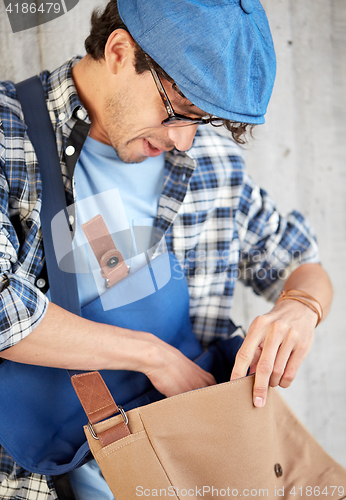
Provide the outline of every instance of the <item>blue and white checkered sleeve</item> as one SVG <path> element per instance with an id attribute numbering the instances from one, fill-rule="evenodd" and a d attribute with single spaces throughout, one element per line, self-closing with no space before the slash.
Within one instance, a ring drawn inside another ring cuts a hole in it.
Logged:
<path id="1" fill-rule="evenodd" d="M 34 237 L 31 247 L 28 240 L 21 248 L 16 233 L 10 219 L 9 185 L 4 171 L 5 163 L 5 138 L 0 128 L 0 165 L 1 169 L 0 176 L 0 351 L 10 347 L 19 342 L 33 330 L 41 320 L 47 308 L 48 300 L 35 286 L 35 265 L 37 269 L 37 237 Z M 11 170 L 12 178 L 20 177 L 20 161 L 16 162 L 17 169 Z M 18 200 L 23 193 L 18 189 Z M 15 151 L 11 150 L 11 159 L 15 155 Z"/>
<path id="2" fill-rule="evenodd" d="M 251 286 L 257 294 L 264 296 L 267 300 L 276 301 L 289 274 L 303 263 L 319 263 L 319 253 L 314 232 L 308 221 L 298 211 L 294 210 L 286 216 L 280 215 L 273 201 L 264 190 L 260 189 L 246 173 L 245 175 L 236 218 L 240 244 L 240 278 L 247 286 Z"/>

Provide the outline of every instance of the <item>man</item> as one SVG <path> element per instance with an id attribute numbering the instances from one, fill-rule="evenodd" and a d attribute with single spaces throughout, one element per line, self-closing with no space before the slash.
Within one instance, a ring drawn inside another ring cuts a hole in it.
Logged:
<path id="1" fill-rule="evenodd" d="M 111 0 L 102 15 L 93 14 L 91 34 L 86 41 L 87 57 L 72 60 L 51 74 L 45 72 L 41 76 L 56 137 L 68 205 L 85 198 L 83 183 L 96 185 L 95 177 L 104 175 L 106 167 L 113 165 L 118 187 L 122 185 L 128 163 L 153 173 L 142 196 L 147 203 L 150 188 L 150 204 L 158 212 L 139 210 L 140 217 L 155 219 L 155 226 L 163 231 L 169 251 L 177 254 L 182 262 L 189 286 L 191 319 L 196 336 L 207 347 L 214 339 L 227 337 L 232 296 L 239 269 L 245 282 L 270 300 L 276 301 L 282 288 L 286 291 L 296 290 L 292 300 L 279 300 L 269 313 L 254 320 L 239 351 L 232 374 L 234 380 L 256 370 L 253 400 L 255 407 L 265 405 L 268 386 L 289 387 L 312 344 L 316 323 L 329 312 L 332 293 L 331 284 L 319 261 L 315 240 L 308 223 L 296 210 L 286 218 L 280 216 L 266 193 L 255 185 L 244 170 L 239 151 L 232 141 L 199 124 L 221 120 L 239 143 L 247 125 L 262 124 L 275 76 L 275 56 L 264 12 L 258 1 L 233 0 L 228 2 L 190 1 L 118 0 L 119 14 L 115 0 Z M 144 373 L 162 394 L 169 396 L 215 383 L 214 378 L 177 350 L 150 333 L 101 324 L 73 315 L 49 301 L 42 292 L 38 281 L 44 256 L 40 228 L 41 193 L 36 159 L 22 124 L 23 119 L 13 83 L 3 82 L 0 97 L 2 126 L 0 130 L 1 166 L 3 170 L 1 198 L 3 232 L 1 244 L 2 294 L 2 358 L 22 363 L 80 370 L 129 370 Z M 34 498 L 35 491 L 48 500 L 56 495 L 52 481 L 17 468 L 3 449 L 1 471 L 7 475 L 1 486 L 5 498 Z M 95 493 L 87 482 L 99 483 L 90 467 L 71 474 L 77 498 L 110 498 L 101 484 Z M 101 162 L 88 183 L 84 167 L 94 162 Z M 78 283 L 81 302 L 87 288 L 80 279 Z M 284 284 L 279 275 L 286 269 L 291 273 Z M 125 199 L 131 189 L 124 184 L 121 199 Z M 131 195 L 126 210 L 135 202 Z M 102 183 L 111 182 L 112 173 Z M 95 187 L 93 195 L 103 192 Z M 152 160 L 157 158 L 157 171 Z"/>

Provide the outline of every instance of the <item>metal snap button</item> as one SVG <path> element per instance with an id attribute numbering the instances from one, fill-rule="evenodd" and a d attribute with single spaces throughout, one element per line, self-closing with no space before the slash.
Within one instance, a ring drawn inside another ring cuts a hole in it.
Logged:
<path id="1" fill-rule="evenodd" d="M 77 117 L 81 120 L 84 120 L 86 116 L 84 111 L 82 109 L 78 109 L 76 113 Z"/>
<path id="2" fill-rule="evenodd" d="M 45 284 L 46 286 L 46 281 L 42 278 L 41 278 L 37 280 L 36 283 L 37 287 L 40 288 L 44 288 Z"/>
<path id="3" fill-rule="evenodd" d="M 107 267 L 109 268 L 113 268 L 118 264 L 119 260 L 120 259 L 116 256 L 112 256 L 107 262 Z"/>
<path id="4" fill-rule="evenodd" d="M 59 120 L 62 121 L 65 119 L 66 115 L 64 112 L 61 112 L 58 116 Z"/>
<path id="5" fill-rule="evenodd" d="M 75 149 L 74 146 L 70 145 L 66 148 L 65 152 L 67 156 L 71 156 L 75 153 Z"/>
<path id="6" fill-rule="evenodd" d="M 278 462 L 274 467 L 275 473 L 277 477 L 281 477 L 283 473 L 283 471 L 281 466 Z"/>
<path id="7" fill-rule="evenodd" d="M 240 0 L 240 5 L 244 12 L 248 14 L 250 14 L 253 12 L 254 8 L 253 1 L 251 0 Z"/>

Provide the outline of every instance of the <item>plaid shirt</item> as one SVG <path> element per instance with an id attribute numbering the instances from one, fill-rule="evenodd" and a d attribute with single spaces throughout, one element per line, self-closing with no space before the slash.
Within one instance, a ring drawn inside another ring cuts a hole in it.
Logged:
<path id="1" fill-rule="evenodd" d="M 284 276 L 302 263 L 319 262 L 317 246 L 311 227 L 301 214 L 295 211 L 284 218 L 280 215 L 270 197 L 254 183 L 245 170 L 240 148 L 232 141 L 208 127 L 200 127 L 189 153 L 173 151 L 166 154 L 164 185 L 158 208 L 156 227 L 165 234 L 168 250 L 174 252 L 180 261 L 188 282 L 190 297 L 190 312 L 195 333 L 204 345 L 228 335 L 230 313 L 235 284 L 239 279 L 269 300 L 275 301 L 281 290 Z M 37 286 L 37 280 L 44 266 L 44 257 L 40 225 L 41 195 L 41 183 L 35 153 L 26 133 L 21 107 L 17 100 L 14 83 L 3 81 L 0 85 L 0 149 L 1 183 L 0 200 L 1 206 L 0 261 L 1 276 L 0 349 L 11 347 L 31 332 L 43 317 L 48 303 L 46 296 Z M 73 170 L 90 127 L 89 118 L 77 95 L 70 70 L 79 59 L 75 57 L 52 73 L 45 72 L 41 75 L 51 119 L 55 132 L 68 205 L 74 202 Z M 28 473 L 13 463 L 5 451 L 0 448 L 0 497 L 6 499 L 45 500 L 57 498 L 50 478 Z M 70 156 L 65 153 L 67 146 L 73 146 L 76 152 Z"/>

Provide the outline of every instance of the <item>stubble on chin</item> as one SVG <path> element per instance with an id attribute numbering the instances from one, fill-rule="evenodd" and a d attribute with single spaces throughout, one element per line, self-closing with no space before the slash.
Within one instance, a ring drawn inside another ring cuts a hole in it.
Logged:
<path id="1" fill-rule="evenodd" d="M 134 153 L 131 154 L 126 148 L 126 145 L 117 147 L 112 144 L 118 156 L 121 161 L 127 164 L 131 164 L 140 163 L 147 159 L 147 157 L 139 153 L 136 154 Z"/>

